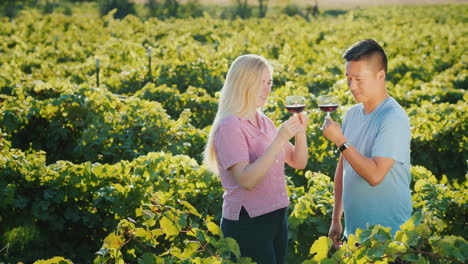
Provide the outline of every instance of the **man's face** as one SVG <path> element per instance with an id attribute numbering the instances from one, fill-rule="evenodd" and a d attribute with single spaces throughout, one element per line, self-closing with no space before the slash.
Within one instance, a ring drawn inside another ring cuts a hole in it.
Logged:
<path id="1" fill-rule="evenodd" d="M 373 69 L 372 64 L 367 60 L 361 60 L 357 61 L 350 61 L 346 63 L 346 69 L 347 83 L 350 90 L 355 98 L 356 102 L 365 104 L 373 101 L 378 95 L 380 82 L 382 79 L 383 70 L 379 70 Z"/>

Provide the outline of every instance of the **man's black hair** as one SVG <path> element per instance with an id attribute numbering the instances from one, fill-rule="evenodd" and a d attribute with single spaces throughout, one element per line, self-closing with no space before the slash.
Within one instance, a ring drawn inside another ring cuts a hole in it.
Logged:
<path id="1" fill-rule="evenodd" d="M 363 59 L 374 59 L 374 56 L 377 55 L 379 62 L 386 74 L 387 70 L 387 57 L 383 48 L 375 41 L 371 39 L 365 39 L 354 44 L 344 52 L 343 57 L 347 62 L 352 61 L 357 61 Z"/>

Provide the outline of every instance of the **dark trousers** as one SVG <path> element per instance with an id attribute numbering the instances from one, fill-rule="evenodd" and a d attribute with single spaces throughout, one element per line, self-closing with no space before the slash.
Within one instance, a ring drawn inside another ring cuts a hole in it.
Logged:
<path id="1" fill-rule="evenodd" d="M 240 213 L 239 221 L 235 221 L 222 218 L 221 223 L 221 229 L 225 237 L 231 237 L 235 239 L 239 245 L 242 257 L 249 257 L 259 264 L 281 264 L 285 263 L 288 238 L 288 224 L 286 212 L 286 207 L 257 217 L 250 218 L 243 206 Z"/>

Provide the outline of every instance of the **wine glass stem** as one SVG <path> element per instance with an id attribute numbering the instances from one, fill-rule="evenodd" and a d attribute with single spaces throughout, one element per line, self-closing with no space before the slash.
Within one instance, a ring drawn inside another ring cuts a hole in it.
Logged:
<path id="1" fill-rule="evenodd" d="M 327 115 L 328 118 L 330 116 L 330 112 L 327 112 L 326 116 Z"/>

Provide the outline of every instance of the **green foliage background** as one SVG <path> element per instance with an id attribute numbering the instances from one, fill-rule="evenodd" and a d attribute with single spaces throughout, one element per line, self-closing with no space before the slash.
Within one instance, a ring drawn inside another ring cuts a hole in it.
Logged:
<path id="1" fill-rule="evenodd" d="M 228 21 L 207 16 L 193 19 L 143 20 L 131 15 L 116 20 L 111 12 L 106 16 L 51 13 L 43 14 L 34 9 L 23 10 L 13 19 L 0 19 L 0 211 L 0 262 L 51 263 L 125 263 L 227 263 L 230 253 L 238 255 L 237 243 L 220 235 L 218 224 L 221 216 L 222 190 L 219 180 L 200 165 L 202 152 L 216 109 L 217 97 L 230 63 L 240 54 L 255 53 L 270 59 L 275 66 L 274 89 L 263 111 L 278 124 L 289 116 L 282 104 L 286 95 L 299 94 L 307 97 L 310 125 L 308 129 L 309 162 L 304 172 L 287 168 L 288 186 L 292 203 L 289 209 L 290 234 L 288 263 L 384 263 L 397 257 L 419 263 L 463 263 L 468 258 L 467 231 L 467 99 L 467 4 L 421 7 L 396 7 L 350 10 L 336 16 L 324 15 L 309 22 L 301 17 L 271 16 L 266 18 Z M 334 149 L 319 131 L 324 115 L 316 110 L 315 97 L 326 92 L 338 95 L 343 105 L 332 116 L 338 121 L 354 102 L 346 87 L 334 84 L 343 77 L 344 64 L 341 55 L 348 46 L 363 38 L 373 38 L 383 45 L 389 57 L 388 87 L 391 95 L 401 103 L 409 115 L 412 128 L 412 163 L 414 216 L 393 239 L 383 227 L 370 227 L 357 233 L 337 252 L 331 251 L 327 235 L 333 202 L 333 173 L 338 159 Z M 100 66 L 100 86 L 96 85 L 96 58 Z M 243 264 L 250 261 L 238 258 Z"/>

